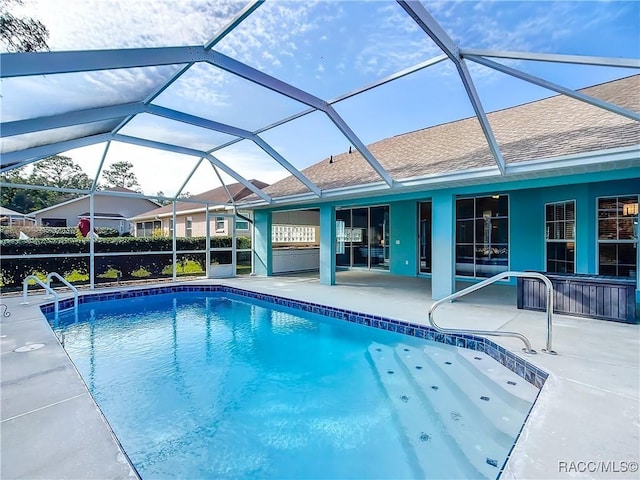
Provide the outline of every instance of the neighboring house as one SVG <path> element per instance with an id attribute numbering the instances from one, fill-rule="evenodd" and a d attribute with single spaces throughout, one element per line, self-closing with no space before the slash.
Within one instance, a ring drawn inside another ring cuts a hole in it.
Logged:
<path id="1" fill-rule="evenodd" d="M 254 210 L 255 237 L 269 240 L 256 243 L 256 274 L 273 274 L 273 226 L 280 211 L 298 209 L 319 210 L 320 283 L 334 284 L 336 268 L 382 270 L 398 275 L 431 276 L 433 298 L 442 298 L 454 291 L 456 280 L 478 280 L 506 270 L 527 270 L 625 277 L 636 285 L 636 297 L 640 300 L 638 206 L 640 199 L 640 122 L 563 95 L 559 95 L 487 114 L 506 165 L 506 174 L 500 173 L 476 117 L 451 122 L 381 140 L 367 147 L 394 182 L 389 187 L 357 151 L 335 155 L 301 171 L 323 194 L 318 198 L 292 175 L 264 189 L 265 193 L 278 200 L 271 205 L 254 194 L 246 198 L 242 208 Z M 635 112 L 640 112 L 640 76 L 636 75 L 579 90 L 584 94 Z"/>
<path id="2" fill-rule="evenodd" d="M 231 206 L 230 193 L 235 203 L 253 192 L 240 183 L 234 183 L 226 186 L 228 188 L 221 187 L 192 196 L 191 200 L 210 203 L 210 236 L 227 236 L 231 234 L 229 223 L 229 212 L 223 205 Z M 173 205 L 169 204 L 143 213 L 129 219 L 135 225 L 135 237 L 147 237 L 155 235 L 172 236 L 173 228 Z M 176 237 L 206 236 L 205 205 L 184 201 L 177 201 L 176 206 Z M 250 236 L 250 226 L 248 221 L 238 218 L 236 222 L 236 234 Z M 252 184 L 259 188 L 267 187 L 267 184 L 258 180 L 249 180 Z"/>
<path id="3" fill-rule="evenodd" d="M 0 207 L 0 224 L 4 226 L 11 226 L 15 225 L 20 226 L 31 226 L 35 224 L 35 220 L 32 214 L 23 214 L 4 207 Z"/>
<path id="4" fill-rule="evenodd" d="M 115 228 L 121 234 L 132 232 L 132 226 L 128 220 L 128 218 L 158 206 L 156 202 L 147 199 L 141 198 L 108 195 L 107 192 L 136 193 L 131 190 L 120 187 L 114 187 L 94 192 L 94 228 L 101 227 L 108 227 Z M 78 225 L 81 218 L 90 218 L 90 196 L 86 195 L 70 200 L 33 212 L 37 225 L 56 227 L 70 227 Z"/>

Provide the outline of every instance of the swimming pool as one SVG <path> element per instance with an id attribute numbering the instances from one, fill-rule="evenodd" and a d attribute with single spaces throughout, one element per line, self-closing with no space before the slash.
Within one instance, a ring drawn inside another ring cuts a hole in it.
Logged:
<path id="1" fill-rule="evenodd" d="M 235 289 L 171 292 L 143 290 L 118 300 L 102 295 L 81 305 L 77 323 L 72 312 L 63 313 L 54 327 L 58 334 L 64 333 L 65 347 L 142 478 L 497 478 L 538 390 L 515 373 L 503 368 L 481 349 L 470 350 L 357 324 L 367 323 L 416 334 L 429 329 L 416 328 L 409 332 L 404 324 L 334 310 L 335 316 L 352 322 L 319 316 L 316 304 L 301 305 L 306 311 L 257 299 Z"/>

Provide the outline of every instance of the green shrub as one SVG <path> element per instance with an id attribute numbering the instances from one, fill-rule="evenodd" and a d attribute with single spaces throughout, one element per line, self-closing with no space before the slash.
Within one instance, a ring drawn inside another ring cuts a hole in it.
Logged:
<path id="1" fill-rule="evenodd" d="M 41 258 L 2 259 L 0 266 L 0 278 L 4 287 L 12 287 L 19 286 L 25 277 L 37 273 L 56 272 L 64 276 L 74 275 L 79 276 L 89 275 L 89 264 L 90 240 L 86 238 L 66 238 L 31 238 L 27 240 L 0 240 L 0 252 L 2 256 L 15 255 L 42 255 Z M 139 238 L 135 237 L 117 237 L 94 239 L 94 250 L 96 254 L 105 253 L 122 253 L 122 255 L 104 256 L 95 256 L 95 275 L 106 279 L 112 271 L 119 271 L 122 279 L 129 279 L 138 277 L 143 273 L 153 277 L 162 276 L 166 268 L 172 266 L 172 238 L 154 237 Z M 178 251 L 205 250 L 206 237 L 176 238 L 176 247 Z M 204 272 L 206 257 L 204 253 L 178 253 L 178 262 L 195 262 Z M 211 248 L 227 248 L 231 246 L 232 238 L 228 237 L 212 237 Z M 251 248 L 250 237 L 237 237 L 236 248 Z M 56 257 L 46 256 L 54 254 L 86 254 L 82 257 Z M 220 256 L 228 256 L 227 252 L 212 252 L 211 259 L 213 263 Z M 150 251 L 163 253 L 133 255 L 133 253 Z"/>
<path id="2" fill-rule="evenodd" d="M 38 258 L 2 259 L 0 267 L 0 276 L 4 287 L 19 285 L 24 278 L 37 272 L 50 272 L 55 271 L 63 275 L 76 271 L 83 273 L 88 273 L 88 258 L 67 258 L 45 256 Z M 38 255 L 76 253 L 89 253 L 89 245 L 87 239 L 65 238 L 52 239 L 40 238 L 34 238 L 27 240 L 0 240 L 0 252 L 1 256 L 10 255 Z"/>
<path id="3" fill-rule="evenodd" d="M 18 239 L 20 231 L 32 238 L 77 238 L 80 230 L 76 227 L 52 227 L 30 226 L 0 226 L 0 240 L 11 239 Z M 109 238 L 118 237 L 119 233 L 117 229 L 109 227 L 98 227 L 95 232 L 102 238 Z"/>

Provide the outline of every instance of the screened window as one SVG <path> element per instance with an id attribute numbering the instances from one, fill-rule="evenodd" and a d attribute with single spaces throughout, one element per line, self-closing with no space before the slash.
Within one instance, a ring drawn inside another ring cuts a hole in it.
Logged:
<path id="1" fill-rule="evenodd" d="M 185 236 L 188 237 L 192 237 L 193 231 L 193 222 L 192 217 L 186 217 L 185 228 Z"/>
<path id="2" fill-rule="evenodd" d="M 173 219 L 169 219 L 169 236 L 173 237 L 173 229 L 174 231 L 173 223 Z"/>
<path id="3" fill-rule="evenodd" d="M 248 221 L 237 218 L 236 221 L 236 230 L 249 230 L 249 223 Z"/>
<path id="4" fill-rule="evenodd" d="M 64 218 L 43 218 L 42 220 L 42 224 L 43 226 L 52 227 L 66 227 L 67 225 L 67 220 Z"/>
<path id="5" fill-rule="evenodd" d="M 149 221 L 145 222 L 136 222 L 136 237 L 150 237 L 154 236 L 154 231 L 161 231 L 161 221 Z"/>
<path id="6" fill-rule="evenodd" d="M 508 269 L 509 226 L 508 221 L 508 195 L 494 195 L 485 197 L 463 198 L 456 200 L 456 275 L 475 277 L 489 277 Z"/>
<path id="7" fill-rule="evenodd" d="M 598 216 L 598 248 L 599 274 L 606 275 L 633 277 L 637 275 L 638 220 L 638 210 L 639 196 L 634 194 L 629 196 L 602 197 L 597 200 Z"/>
<path id="8" fill-rule="evenodd" d="M 554 273 L 575 273 L 575 200 L 545 204 L 545 228 L 546 250 L 546 271 Z"/>
<path id="9" fill-rule="evenodd" d="M 216 232 L 224 232 L 225 228 L 225 218 L 221 216 L 217 216 L 219 217 L 216 217 L 215 224 Z"/>

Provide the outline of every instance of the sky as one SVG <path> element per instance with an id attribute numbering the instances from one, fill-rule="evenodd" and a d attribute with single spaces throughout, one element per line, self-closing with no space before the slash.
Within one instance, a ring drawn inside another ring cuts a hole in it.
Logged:
<path id="1" fill-rule="evenodd" d="M 214 49 L 327 101 L 443 53 L 394 1 L 292 1 L 268 0 Z M 459 46 L 467 48 L 634 58 L 640 57 L 640 2 L 636 1 L 487 1 L 423 2 L 427 9 Z M 202 45 L 244 6 L 244 2 L 214 0 L 24 0 L 23 12 L 45 24 L 50 32 L 49 46 L 52 51 Z M 333 105 L 365 144 L 403 133 L 471 116 L 474 112 L 453 66 L 447 61 Z M 142 100 L 162 85 L 180 66 L 168 66 L 2 80 L 2 122 Z M 253 131 L 308 108 L 304 105 L 206 64 L 196 64 L 152 103 Z M 322 112 L 316 112 L 265 132 L 260 135 L 291 164 L 300 169 L 349 149 L 350 143 Z M 186 181 L 199 158 L 113 142 L 105 158 L 105 168 L 115 161 L 130 161 L 145 194 L 174 194 Z M 204 150 L 225 144 L 233 137 L 149 115 L 139 115 L 119 133 Z M 549 96 L 555 93 L 472 63 L 468 65 L 485 110 L 489 112 Z M 626 69 L 501 60 L 513 67 L 571 88 L 580 88 L 636 73 Z M 246 178 L 272 183 L 290 174 L 251 142 L 242 141 L 213 154 Z M 104 143 L 62 153 L 72 158 L 93 178 L 106 148 Z M 203 161 L 183 189 L 193 194 L 220 186 L 211 165 Z M 11 150 L 33 138 L 26 136 L 3 139 L 3 150 Z M 40 139 L 64 139 L 69 130 L 39 132 Z M 89 134 L 106 126 L 101 124 L 82 127 Z"/>

